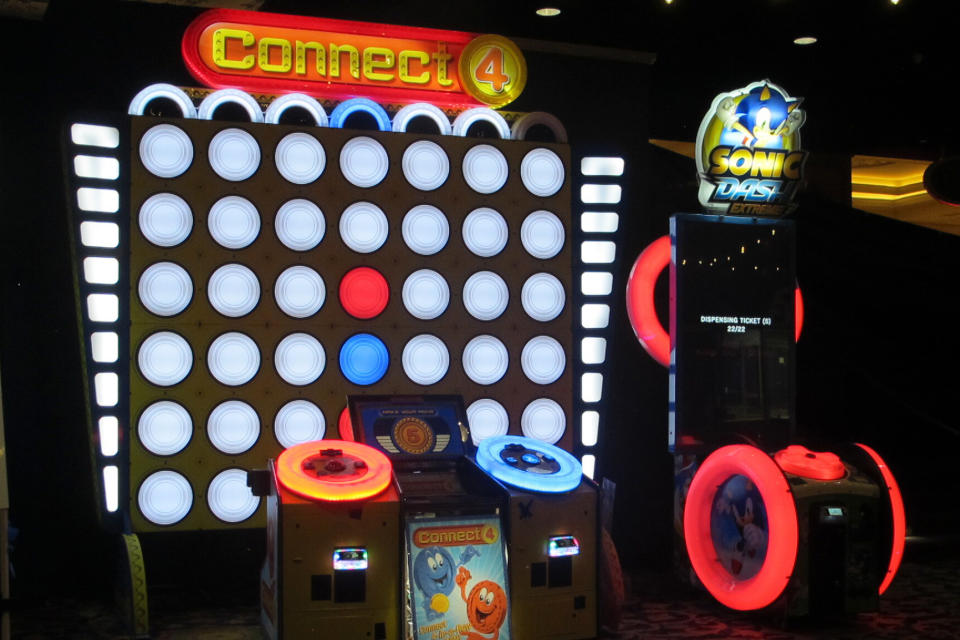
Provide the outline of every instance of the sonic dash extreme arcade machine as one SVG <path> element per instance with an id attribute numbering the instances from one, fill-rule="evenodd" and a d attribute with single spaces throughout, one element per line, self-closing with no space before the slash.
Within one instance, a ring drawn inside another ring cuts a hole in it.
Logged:
<path id="1" fill-rule="evenodd" d="M 774 608 L 789 616 L 845 614 L 874 610 L 900 564 L 904 533 L 903 509 L 896 483 L 878 454 L 864 444 L 837 448 L 837 453 L 812 451 L 792 443 L 795 429 L 794 357 L 800 319 L 800 298 L 795 279 L 794 221 L 777 218 L 793 209 L 790 201 L 799 181 L 805 154 L 800 151 L 799 130 L 804 118 L 797 101 L 766 80 L 716 98 L 699 131 L 697 157 L 702 205 L 714 215 L 680 214 L 671 217 L 669 244 L 662 238 L 637 258 L 628 291 L 631 320 L 643 346 L 670 368 L 669 446 L 675 457 L 675 516 L 692 574 L 719 602 L 738 610 Z M 652 308 L 652 283 L 669 261 L 670 269 L 670 335 L 665 334 Z"/>

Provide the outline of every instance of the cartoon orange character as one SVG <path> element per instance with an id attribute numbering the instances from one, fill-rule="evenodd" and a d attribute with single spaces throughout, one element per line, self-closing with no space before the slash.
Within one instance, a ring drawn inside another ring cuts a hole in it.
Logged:
<path id="1" fill-rule="evenodd" d="M 472 587 L 468 596 L 466 592 L 466 584 L 472 577 L 470 572 L 465 567 L 460 566 L 455 580 L 461 591 L 461 596 L 466 604 L 468 618 L 473 628 L 481 633 L 467 632 L 466 636 L 467 640 L 498 640 L 501 627 L 506 617 L 508 605 L 506 594 L 500 585 L 488 580 L 480 581 Z M 494 634 L 489 637 L 480 634 Z"/>

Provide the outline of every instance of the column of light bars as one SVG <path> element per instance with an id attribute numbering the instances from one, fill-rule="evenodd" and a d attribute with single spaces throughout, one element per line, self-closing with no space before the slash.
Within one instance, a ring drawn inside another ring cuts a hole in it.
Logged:
<path id="1" fill-rule="evenodd" d="M 616 236 L 619 226 L 619 216 L 616 209 L 621 200 L 621 187 L 616 179 L 623 175 L 625 162 L 622 157 L 582 157 L 580 164 L 580 268 L 578 285 L 580 293 L 580 395 L 578 405 L 580 409 L 580 442 L 577 449 L 580 453 L 584 473 L 592 478 L 596 469 L 596 449 L 599 439 L 605 363 L 607 359 L 607 337 L 610 333 L 610 305 L 615 278 L 613 272 L 617 255 Z"/>
<path id="2" fill-rule="evenodd" d="M 484 144 L 458 136 L 418 136 L 272 125 L 134 120 L 130 204 L 130 291 L 131 471 L 131 514 L 135 530 L 251 524 L 257 505 L 240 481 L 224 482 L 219 491 L 236 499 L 237 512 L 216 514 L 195 508 L 194 486 L 205 487 L 208 507 L 215 473 L 264 464 L 284 446 L 325 436 L 349 393 L 452 392 L 464 395 L 475 439 L 512 430 L 572 449 L 576 444 L 566 416 L 573 416 L 572 300 L 569 159 L 567 146 L 518 142 Z M 149 239 L 142 222 L 156 213 L 170 222 L 178 211 L 191 228 L 182 237 Z M 217 443 L 216 427 L 250 425 L 251 440 Z M 169 508 L 144 518 L 144 492 L 164 498 Z M 151 171 L 141 153 L 158 139 L 165 154 Z M 281 288 L 303 297 L 304 308 L 285 308 Z M 218 370 L 217 354 L 239 356 L 235 370 Z M 151 310 L 146 293 L 156 285 L 167 299 Z M 177 204 L 176 192 L 193 194 L 186 205 Z M 256 342 L 242 333 L 253 328 L 262 334 Z M 293 370 L 284 370 L 284 355 L 293 355 Z M 247 283 L 257 291 L 255 297 L 242 295 Z"/>
<path id="3" fill-rule="evenodd" d="M 95 433 L 91 435 L 91 445 L 99 444 L 94 454 L 98 478 L 96 485 L 102 489 L 102 513 L 116 514 L 120 506 L 121 485 L 125 485 L 127 460 L 120 447 L 121 422 L 125 423 L 129 408 L 126 394 L 121 394 L 121 380 L 127 376 L 127 348 L 121 336 L 126 337 L 126 326 L 129 316 L 126 292 L 129 285 L 125 256 L 128 248 L 124 242 L 126 218 L 118 214 L 126 197 L 125 181 L 121 180 L 120 150 L 127 147 L 120 127 L 75 123 L 66 131 L 67 141 L 71 206 L 74 210 L 71 234 L 75 259 L 81 266 L 77 275 L 78 298 L 84 362 L 88 390 L 88 405 Z"/>

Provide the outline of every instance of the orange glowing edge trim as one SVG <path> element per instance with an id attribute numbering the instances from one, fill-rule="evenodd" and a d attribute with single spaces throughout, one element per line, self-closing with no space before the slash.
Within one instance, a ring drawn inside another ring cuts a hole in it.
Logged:
<path id="1" fill-rule="evenodd" d="M 898 570 L 901 563 L 905 542 L 906 521 L 904 505 L 901 492 L 895 479 L 889 468 L 877 452 L 868 446 L 860 443 L 854 443 L 865 451 L 873 460 L 877 466 L 887 486 L 893 518 L 893 539 L 890 559 L 887 571 L 879 587 L 880 596 L 887 590 Z"/>
<path id="2" fill-rule="evenodd" d="M 695 475 L 688 492 L 684 515 L 684 536 L 691 565 L 706 589 L 722 604 L 735 610 L 753 610 L 765 607 L 774 602 L 786 588 L 794 569 L 798 546 L 798 524 L 795 505 L 786 477 L 774 461 L 760 449 L 746 445 L 731 445 L 720 448 L 707 457 Z M 747 580 L 737 580 L 718 562 L 711 535 L 711 515 L 716 492 L 725 480 L 737 474 L 747 476 L 759 491 L 767 511 L 768 545 L 765 561 L 758 573 Z"/>
<path id="3" fill-rule="evenodd" d="M 275 465 L 278 481 L 288 490 L 302 497 L 313 500 L 330 501 L 352 501 L 366 499 L 377 495 L 386 489 L 390 483 L 392 475 L 392 466 L 390 460 L 382 453 L 364 444 L 339 440 L 321 440 L 296 445 L 285 450 L 278 456 Z M 301 464 L 308 458 L 327 448 L 341 450 L 344 454 L 360 458 L 367 464 L 368 473 L 357 479 L 334 484 L 321 481 L 304 473 Z"/>
<path id="4" fill-rule="evenodd" d="M 657 315 L 654 302 L 654 292 L 657 280 L 665 268 L 669 265 L 671 257 L 671 247 L 669 235 L 665 235 L 654 241 L 643 250 L 636 260 L 628 277 L 626 297 L 628 317 L 637 339 L 651 357 L 664 366 L 670 366 L 670 335 L 664 328 Z M 799 284 L 795 290 L 795 341 L 800 339 L 804 317 L 803 301 Z"/>

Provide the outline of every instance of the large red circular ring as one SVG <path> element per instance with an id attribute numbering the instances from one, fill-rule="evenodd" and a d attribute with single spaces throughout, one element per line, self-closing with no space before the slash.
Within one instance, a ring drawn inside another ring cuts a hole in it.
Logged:
<path id="1" fill-rule="evenodd" d="M 885 481 L 892 512 L 893 528 L 893 537 L 891 553 L 887 571 L 879 587 L 879 594 L 883 594 L 889 586 L 897 572 L 901 563 L 905 542 L 906 525 L 904 504 L 899 487 L 890 469 L 876 451 L 866 445 L 859 443 L 854 443 L 865 451 L 873 460 Z"/>
<path id="2" fill-rule="evenodd" d="M 664 269 L 669 265 L 671 257 L 671 244 L 669 235 L 660 237 L 645 248 L 637 258 L 628 277 L 626 297 L 629 320 L 640 343 L 655 360 L 664 366 L 670 366 L 670 334 L 664 328 L 657 315 L 654 300 L 654 292 L 657 280 Z M 802 328 L 804 313 L 802 295 L 798 285 L 795 290 L 795 340 L 799 340 Z"/>
<path id="3" fill-rule="evenodd" d="M 736 610 L 754 610 L 768 606 L 778 598 L 788 584 L 794 569 L 798 546 L 798 524 L 795 505 L 786 477 L 774 461 L 760 449 L 746 445 L 731 445 L 720 448 L 707 457 L 695 475 L 688 492 L 684 513 L 684 536 L 691 565 L 704 586 L 721 604 Z M 725 480 L 736 475 L 743 475 L 750 479 L 760 494 L 767 511 L 768 543 L 765 561 L 758 573 L 746 580 L 737 580 L 718 562 L 711 535 L 711 517 L 716 493 Z"/>
<path id="4" fill-rule="evenodd" d="M 302 497 L 313 500 L 330 501 L 349 501 L 360 500 L 375 496 L 387 488 L 392 478 L 392 467 L 389 459 L 381 452 L 361 443 L 338 440 L 321 440 L 296 445 L 286 449 L 278 456 L 275 464 L 278 480 L 288 490 Z M 324 449 L 338 449 L 347 455 L 359 458 L 367 464 L 368 472 L 355 480 L 333 483 L 328 483 L 306 474 L 302 469 L 303 462 Z"/>

